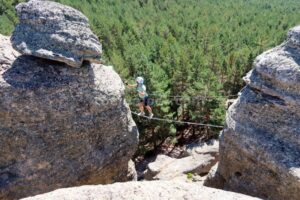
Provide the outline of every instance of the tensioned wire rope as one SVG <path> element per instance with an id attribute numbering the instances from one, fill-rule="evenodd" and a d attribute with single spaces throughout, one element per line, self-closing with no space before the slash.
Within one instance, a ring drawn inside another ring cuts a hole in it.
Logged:
<path id="1" fill-rule="evenodd" d="M 224 128 L 224 126 L 213 124 L 208 124 L 200 123 L 185 121 L 180 121 L 171 119 L 167 119 L 155 117 L 150 118 L 150 117 L 143 115 L 139 115 L 138 113 L 131 111 L 131 113 L 137 116 L 148 119 L 152 120 L 168 122 L 169 123 L 184 124 L 200 126 L 203 126 L 215 128 Z M 152 94 L 150 92 L 149 96 L 162 96 L 172 98 L 187 98 L 183 96 L 170 96 L 166 95 Z M 223 98 L 233 97 L 238 97 L 242 91 L 243 91 L 245 87 L 236 95 L 231 95 L 223 96 Z M 212 99 L 217 99 L 217 97 L 204 97 L 205 100 Z"/>
<path id="2" fill-rule="evenodd" d="M 232 95 L 216 96 L 210 96 L 206 95 L 200 96 L 194 96 L 197 98 L 204 99 L 206 100 L 211 99 L 215 100 L 219 98 L 224 98 L 237 97 L 240 95 L 238 94 L 234 94 L 236 95 Z M 174 95 L 168 95 L 160 93 L 148 93 L 149 96 L 157 97 L 161 97 L 176 98 L 190 98 L 186 96 Z"/>
<path id="3" fill-rule="evenodd" d="M 192 125 L 203 126 L 217 128 L 222 128 L 225 126 L 211 124 L 197 123 L 194 122 L 180 121 L 170 119 L 166 119 L 154 117 L 151 118 L 147 116 L 143 115 L 139 115 L 138 113 L 131 111 L 131 113 L 140 117 L 146 118 L 151 120 L 162 121 L 168 122 L 170 123 L 185 124 Z"/>

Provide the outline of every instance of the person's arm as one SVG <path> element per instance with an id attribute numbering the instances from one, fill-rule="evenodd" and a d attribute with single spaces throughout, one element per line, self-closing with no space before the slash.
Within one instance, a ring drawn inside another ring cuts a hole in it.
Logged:
<path id="1" fill-rule="evenodd" d="M 131 88 L 136 88 L 138 86 L 135 84 L 128 84 L 128 87 Z"/>
<path id="2" fill-rule="evenodd" d="M 145 92 L 141 91 L 143 92 L 139 92 L 140 95 L 144 97 L 145 96 Z"/>
<path id="3" fill-rule="evenodd" d="M 137 84 L 128 84 L 127 80 L 125 83 L 125 85 L 129 88 L 136 88 L 137 86 Z"/>

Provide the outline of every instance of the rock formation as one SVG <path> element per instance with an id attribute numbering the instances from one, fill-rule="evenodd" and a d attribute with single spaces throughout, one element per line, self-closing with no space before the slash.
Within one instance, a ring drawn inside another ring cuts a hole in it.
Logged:
<path id="1" fill-rule="evenodd" d="M 61 189 L 45 194 L 39 195 L 34 197 L 30 197 L 22 200 L 52 200 L 56 199 L 73 200 L 135 200 L 147 199 L 148 200 L 168 200 L 172 199 L 177 200 L 181 200 L 183 199 L 190 200 L 259 200 L 259 199 L 241 194 L 205 187 L 200 184 L 196 183 L 187 183 L 179 181 L 151 181 L 149 182 L 137 182 L 117 183 L 110 185 L 84 186 L 71 188 Z"/>
<path id="2" fill-rule="evenodd" d="M 207 142 L 196 143 L 192 143 L 187 145 L 185 150 L 183 153 L 183 157 L 197 155 L 204 154 L 208 154 L 216 158 L 217 161 L 219 157 L 219 142 L 216 140 L 211 140 Z"/>
<path id="3" fill-rule="evenodd" d="M 10 39 L 11 38 L 0 35 L 0 64 L 2 68 L 9 68 L 16 59 L 20 54 L 18 52 L 13 49 L 12 50 Z"/>
<path id="4" fill-rule="evenodd" d="M 228 110 L 226 121 L 226 126 L 223 132 L 220 143 L 220 161 L 217 173 L 223 177 L 225 182 L 224 188 L 230 190 L 264 198 L 265 199 L 280 200 L 285 199 L 296 200 L 300 200 L 300 86 L 300 25 L 290 30 L 286 41 L 281 45 L 264 53 L 256 58 L 254 68 L 244 79 L 248 85 L 242 92 L 240 97 Z"/>
<path id="5" fill-rule="evenodd" d="M 202 181 L 205 179 L 205 175 L 209 172 L 212 166 L 215 165 L 218 160 L 218 142 L 213 140 L 212 144 L 193 144 L 188 146 L 184 154 L 185 157 L 178 159 L 163 155 L 158 155 L 154 162 L 149 163 L 145 172 L 144 173 L 144 178 L 147 180 L 180 180 L 191 181 L 189 180 L 198 181 Z"/>
<path id="6" fill-rule="evenodd" d="M 138 142 L 138 133 L 124 96 L 124 86 L 118 74 L 110 67 L 99 64 L 92 64 L 84 62 L 82 68 L 73 68 L 61 62 L 43 59 L 48 57 L 34 52 L 39 51 L 29 44 L 29 39 L 25 37 L 36 38 L 42 37 L 39 30 L 47 31 L 57 20 L 62 22 L 62 13 L 69 11 L 64 15 L 68 28 L 73 26 L 80 28 L 84 27 L 87 19 L 74 10 L 52 2 L 32 1 L 26 4 L 20 4 L 17 9 L 21 19 L 21 23 L 14 34 L 14 45 L 21 53 L 35 55 L 43 58 L 25 55 L 19 56 L 12 46 L 8 37 L 0 36 L 0 176 L 0 199 L 15 199 L 47 192 L 58 188 L 82 185 L 84 184 L 109 183 L 136 179 L 135 171 L 130 160 L 136 149 Z M 68 45 L 55 43 L 51 28 L 49 37 L 43 41 L 31 41 L 39 44 L 41 49 L 50 47 L 63 53 L 69 48 L 72 53 L 77 51 L 83 53 L 79 63 L 87 58 L 85 52 L 94 52 L 84 48 L 95 41 L 95 50 L 99 45 L 87 30 L 87 35 L 83 35 L 74 28 L 70 34 L 60 32 L 65 38 L 76 41 L 74 47 L 67 41 Z M 20 51 L 17 40 L 29 48 L 31 53 Z M 89 41 L 82 46 L 78 45 L 84 40 Z M 37 24 L 29 24 L 34 20 Z M 69 54 L 74 58 L 78 55 Z M 63 61 L 59 57 L 58 61 Z M 47 3 L 48 7 L 43 5 Z M 45 20 L 42 16 L 46 16 Z"/>
<path id="7" fill-rule="evenodd" d="M 224 182 L 225 182 L 223 177 L 219 174 L 217 170 L 218 170 L 218 167 L 219 163 L 216 164 L 212 167 L 207 175 L 204 180 L 203 185 L 205 186 L 221 189 L 224 187 Z"/>
<path id="8" fill-rule="evenodd" d="M 73 8 L 50 1 L 31 0 L 27 3 L 21 3 L 15 7 L 20 20 L 20 24 L 16 28 L 11 39 L 14 48 L 24 55 L 32 55 L 43 58 L 63 62 L 74 67 L 80 67 L 84 60 L 100 63 L 100 57 L 102 53 L 102 47 L 97 37 L 91 32 L 88 20 L 83 14 Z"/>

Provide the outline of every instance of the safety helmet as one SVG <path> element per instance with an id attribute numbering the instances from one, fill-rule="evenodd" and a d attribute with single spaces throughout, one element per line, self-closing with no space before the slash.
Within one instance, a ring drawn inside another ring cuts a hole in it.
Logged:
<path id="1" fill-rule="evenodd" d="M 144 82 L 144 78 L 142 77 L 138 77 L 137 76 L 136 81 L 138 84 L 143 84 Z"/>

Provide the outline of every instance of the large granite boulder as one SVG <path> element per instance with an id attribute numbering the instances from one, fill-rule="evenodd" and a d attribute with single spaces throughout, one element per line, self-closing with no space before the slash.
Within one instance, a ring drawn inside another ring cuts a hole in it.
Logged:
<path id="1" fill-rule="evenodd" d="M 205 187 L 198 183 L 188 183 L 180 181 L 152 181 L 148 182 L 137 182 L 117 183 L 110 185 L 104 185 L 84 186 L 71 188 L 59 189 L 55 191 L 48 193 L 31 197 L 24 199 L 25 200 L 94 200 L 139 200 L 143 199 L 152 200 L 183 200 L 181 199 L 190 200 L 258 200 L 260 199 L 240 194 L 226 191 Z"/>
<path id="2" fill-rule="evenodd" d="M 11 44 L 10 39 L 11 38 L 0 35 L 0 64 L 2 67 L 3 68 L 9 68 L 11 65 L 16 59 L 20 54 L 18 52 L 11 48 Z"/>
<path id="3" fill-rule="evenodd" d="M 217 173 L 224 178 L 224 188 L 230 190 L 261 197 L 265 199 L 280 200 L 285 199 L 296 200 L 300 200 L 300 85 L 300 27 L 296 27 L 289 31 L 287 40 L 281 45 L 264 53 L 256 58 L 254 68 L 245 78 L 247 85 L 238 100 L 229 108 L 226 120 L 226 126 L 223 132 L 220 143 L 220 161 Z"/>
<path id="4" fill-rule="evenodd" d="M 15 30 L 11 39 L 13 44 L 14 48 L 24 55 L 31 55 L 47 59 L 63 62 L 74 67 L 80 67 L 83 61 L 85 60 L 99 63 L 102 52 L 102 47 L 97 37 L 92 32 L 89 25 L 88 20 L 82 13 L 70 7 L 62 5 L 58 3 L 50 1 L 32 0 L 26 3 L 21 3 L 15 7 L 20 20 L 20 24 L 16 26 Z"/>
<path id="5" fill-rule="evenodd" d="M 185 151 L 183 151 L 182 155 L 183 157 L 196 155 L 203 154 L 209 154 L 217 159 L 218 159 L 219 153 L 219 141 L 214 139 L 207 142 L 193 143 L 186 145 Z"/>
<path id="6" fill-rule="evenodd" d="M 186 157 L 180 158 L 174 158 L 164 155 L 158 155 L 155 160 L 147 165 L 147 168 L 144 173 L 144 179 L 149 180 L 171 180 L 200 181 L 204 181 L 205 177 L 213 166 L 217 163 L 218 159 L 218 141 L 211 141 L 210 143 L 192 144 L 188 145 L 186 150 L 183 155 Z"/>
<path id="7" fill-rule="evenodd" d="M 217 170 L 218 170 L 218 167 L 219 163 L 216 163 L 210 170 L 206 177 L 205 178 L 203 182 L 203 185 L 206 186 L 215 188 L 219 189 L 223 189 L 224 185 L 224 179 L 219 173 Z"/>
<path id="8" fill-rule="evenodd" d="M 183 180 L 187 181 L 191 180 L 198 181 L 202 181 L 201 176 L 203 176 L 209 172 L 211 167 L 216 163 L 216 159 L 210 155 L 200 155 L 190 156 L 183 158 L 178 159 L 169 157 L 164 155 L 158 155 L 154 162 L 148 164 L 147 168 L 144 173 L 144 178 L 147 180 Z"/>
<path id="9" fill-rule="evenodd" d="M 0 58 L 1 62 L 0 69 L 0 199 L 15 199 L 46 192 L 63 187 L 77 186 L 84 184 L 102 184 L 135 179 L 135 170 L 129 170 L 133 174 L 128 174 L 128 164 L 137 147 L 138 141 L 138 132 L 124 97 L 124 86 L 118 74 L 110 67 L 98 64 L 85 63 L 83 68 L 72 68 L 62 63 L 43 59 L 31 56 L 21 56 L 14 58 L 15 53 L 11 46 L 9 38 L 0 36 Z M 1 52 L 5 46 L 5 53 Z"/>

